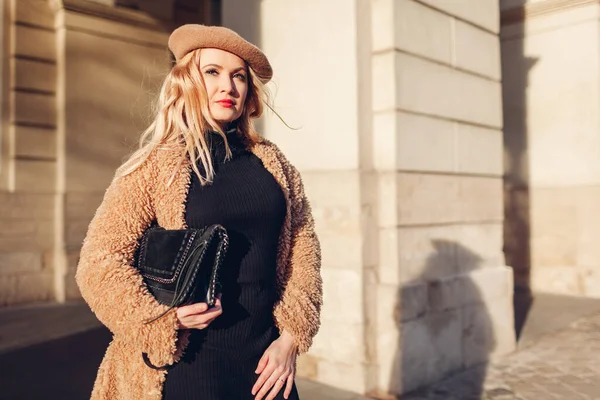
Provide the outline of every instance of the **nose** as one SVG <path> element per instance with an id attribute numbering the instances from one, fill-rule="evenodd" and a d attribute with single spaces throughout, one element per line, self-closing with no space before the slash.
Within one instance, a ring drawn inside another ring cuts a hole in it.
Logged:
<path id="1" fill-rule="evenodd" d="M 235 86 L 232 78 L 225 74 L 221 74 L 220 85 L 220 89 L 222 93 L 227 93 L 231 94 L 235 92 Z"/>

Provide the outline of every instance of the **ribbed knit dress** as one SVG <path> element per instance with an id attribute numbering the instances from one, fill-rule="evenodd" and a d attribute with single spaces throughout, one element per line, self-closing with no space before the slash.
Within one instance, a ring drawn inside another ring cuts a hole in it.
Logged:
<path id="1" fill-rule="evenodd" d="M 192 180 L 186 204 L 186 223 L 191 228 L 200 228 L 213 224 L 221 224 L 227 229 L 230 239 L 229 249 L 220 274 L 223 313 L 204 330 L 192 330 L 189 345 L 182 359 L 168 372 L 163 393 L 163 400 L 237 400 L 254 399 L 251 390 L 259 375 L 254 373 L 260 359 L 267 348 L 279 335 L 273 319 L 273 308 L 276 301 L 276 262 L 279 237 L 286 211 L 286 202 L 280 187 L 271 174 L 264 168 L 260 159 L 246 149 L 233 128 L 226 133 L 233 157 L 225 162 L 225 147 L 221 137 L 214 133 L 210 133 L 211 149 L 216 174 L 211 185 L 201 186 L 196 174 L 192 172 Z M 289 399 L 298 400 L 298 395 L 295 386 Z M 284 387 L 275 399 L 283 399 Z"/>

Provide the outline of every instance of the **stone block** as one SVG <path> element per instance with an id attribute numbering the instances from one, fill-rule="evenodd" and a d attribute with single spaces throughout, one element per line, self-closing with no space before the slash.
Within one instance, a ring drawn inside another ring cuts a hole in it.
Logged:
<path id="1" fill-rule="evenodd" d="M 496 346 L 496 339 L 492 319 L 489 313 L 487 306 L 479 304 L 467 306 L 463 310 L 463 335 L 462 342 L 464 363 L 462 367 L 467 368 L 488 361 Z"/>
<path id="2" fill-rule="evenodd" d="M 323 287 L 324 297 L 323 301 L 322 318 L 338 322 L 359 324 L 364 322 L 364 317 L 362 312 L 363 298 L 363 288 L 362 275 L 361 271 L 336 268 L 322 268 L 321 273 L 323 280 Z"/>
<path id="3" fill-rule="evenodd" d="M 30 273 L 41 272 L 43 268 L 42 259 L 42 253 L 38 252 L 4 252 L 0 254 L 0 275 Z"/>
<path id="4" fill-rule="evenodd" d="M 465 205 L 460 203 L 460 193 L 464 178 L 448 175 L 413 173 L 397 173 L 396 180 L 398 194 L 394 204 L 397 208 L 398 218 L 397 223 L 402 225 L 430 224 L 455 222 L 460 220 L 460 211 Z M 381 200 L 386 201 L 382 196 Z"/>
<path id="5" fill-rule="evenodd" d="M 28 274 L 6 275 L 0 275 L 0 306 L 4 306 L 28 303 L 49 301 L 53 299 L 53 274 L 41 273 L 26 273 Z"/>
<path id="6" fill-rule="evenodd" d="M 13 122 L 31 124 L 36 124 L 50 126 L 55 126 L 56 122 L 56 103 L 54 95 L 38 94 L 18 91 L 13 93 L 14 101 Z"/>
<path id="7" fill-rule="evenodd" d="M 16 6 L 15 14 L 17 22 L 48 28 L 54 28 L 54 14 L 50 8 L 48 1 L 44 0 L 19 0 L 14 3 Z"/>
<path id="8" fill-rule="evenodd" d="M 66 253 L 67 261 L 67 269 L 70 270 L 76 270 L 79 260 L 80 252 L 80 245 L 79 248 L 71 250 L 67 250 L 67 255 Z"/>
<path id="9" fill-rule="evenodd" d="M 76 221 L 67 221 L 65 228 L 65 243 L 68 249 L 78 248 L 81 247 L 83 241 L 87 232 L 90 221 L 82 220 Z"/>
<path id="10" fill-rule="evenodd" d="M 434 8 L 456 17 L 467 21 L 478 26 L 480 26 L 494 33 L 498 33 L 500 28 L 499 4 L 499 0 L 483 0 L 474 2 L 461 0 L 421 0 L 421 2 L 429 5 Z"/>
<path id="11" fill-rule="evenodd" d="M 81 299 L 81 294 L 77 285 L 75 278 L 75 272 L 70 272 L 65 275 L 64 279 L 65 295 L 66 300 L 76 300 Z"/>
<path id="12" fill-rule="evenodd" d="M 400 323 L 423 317 L 428 312 L 428 298 L 427 285 L 421 281 L 401 286 L 381 284 L 377 285 L 375 289 L 374 317 L 375 329 L 377 335 L 398 330 Z"/>
<path id="13" fill-rule="evenodd" d="M 412 1 L 378 1 L 373 3 L 372 19 L 374 28 L 373 51 L 381 51 L 393 49 L 398 49 L 448 64 L 452 61 L 452 18 L 420 3 Z"/>
<path id="14" fill-rule="evenodd" d="M 318 358 L 309 353 L 301 354 L 297 359 L 297 368 L 296 373 L 298 377 L 314 380 L 318 378 Z"/>
<path id="15" fill-rule="evenodd" d="M 460 309 L 446 312 L 437 313 L 403 323 L 400 335 L 400 342 L 395 350 L 388 347 L 385 351 L 396 355 L 391 371 L 380 370 L 380 387 L 389 388 L 392 393 L 400 394 L 443 379 L 450 373 L 459 369 L 462 364 L 461 333 L 462 329 Z"/>
<path id="16" fill-rule="evenodd" d="M 57 143 L 56 131 L 52 129 L 39 128 L 26 126 L 16 126 L 12 128 L 15 130 L 15 151 L 17 156 L 52 158 L 56 158 L 57 156 L 56 141 Z"/>
<path id="17" fill-rule="evenodd" d="M 364 365 L 358 364 L 350 364 L 324 359 L 320 359 L 318 362 L 318 379 L 320 383 L 331 386 L 341 388 L 348 391 L 359 393 L 366 393 L 370 388 L 366 378 L 366 374 Z"/>
<path id="18" fill-rule="evenodd" d="M 575 27 L 587 24 L 588 22 L 591 27 L 600 16 L 600 6 L 595 2 L 582 2 L 573 7 L 564 8 L 559 12 L 548 12 L 543 15 L 539 15 L 535 18 L 528 18 L 527 23 L 516 23 L 507 27 L 513 29 L 502 29 L 502 37 L 510 38 L 519 37 L 523 37 L 524 34 L 530 37 L 536 35 L 557 31 L 566 30 L 561 28 L 570 27 L 570 31 Z M 547 4 L 552 7 L 552 2 Z"/>
<path id="19" fill-rule="evenodd" d="M 56 37 L 54 32 L 23 25 L 17 25 L 15 28 L 15 34 L 13 51 L 13 55 L 30 57 L 40 59 L 52 61 L 56 60 Z"/>
<path id="20" fill-rule="evenodd" d="M 375 286 L 374 291 L 374 301 L 369 311 L 374 312 L 374 317 L 369 322 L 374 324 L 374 328 L 378 335 L 382 334 L 386 332 L 391 332 L 398 329 L 402 310 L 401 297 L 400 299 L 401 294 L 398 287 L 394 285 L 388 285 L 380 284 Z"/>
<path id="21" fill-rule="evenodd" d="M 70 192 L 65 194 L 65 217 L 67 221 L 74 220 L 76 221 L 83 220 L 91 221 L 97 209 L 101 203 L 104 195 L 104 191 L 99 192 Z"/>
<path id="22" fill-rule="evenodd" d="M 484 305 L 483 304 L 466 306 L 463 310 L 463 335 L 462 342 L 464 363 L 462 367 L 467 368 L 514 351 L 516 342 L 513 322 L 514 320 L 512 301 L 512 296 L 498 299 L 490 304 Z"/>
<path id="23" fill-rule="evenodd" d="M 378 112 L 398 109 L 419 114 L 424 114 L 496 128 L 502 127 L 502 104 L 500 83 L 483 78 L 404 53 L 396 52 L 387 52 L 373 55 L 373 110 Z"/>
<path id="24" fill-rule="evenodd" d="M 264 117 L 264 133 L 282 148 L 288 158 L 301 170 L 351 170 L 359 168 L 360 145 L 359 133 L 363 131 L 359 125 L 370 118 L 369 105 L 361 106 L 367 100 L 362 91 L 369 91 L 367 68 L 362 67 L 370 58 L 370 35 L 359 34 L 362 30 L 361 24 L 369 25 L 369 4 L 363 2 L 350 5 L 346 0 L 332 0 L 317 2 L 243 2 L 223 3 L 222 18 L 224 25 L 232 28 L 250 40 L 257 40 L 277 72 L 276 77 L 278 110 L 290 125 L 303 128 L 300 132 L 290 133 L 275 116 Z M 306 74 L 314 65 L 314 60 L 319 60 L 320 69 L 338 72 L 327 76 L 320 74 Z M 340 60 L 356 60 L 339 69 Z M 330 118 L 334 115 L 352 115 L 352 118 Z M 323 88 L 327 88 L 327 94 L 314 96 L 323 92 Z M 306 101 L 307 97 L 311 99 L 310 105 Z"/>
<path id="25" fill-rule="evenodd" d="M 525 44 L 527 55 L 525 62 L 529 67 L 525 75 L 527 91 L 525 98 L 526 104 L 526 120 L 527 138 L 527 147 L 530 155 L 529 174 L 532 185 L 544 187 L 569 186 L 597 184 L 600 173 L 600 160 L 595 149 L 600 147 L 600 138 L 596 133 L 600 128 L 600 115 L 596 112 L 600 107 L 600 98 L 596 89 L 600 84 L 598 49 L 600 45 L 597 20 L 588 14 L 587 21 L 569 26 L 562 20 L 560 24 L 563 29 L 551 29 L 527 38 Z M 557 74 L 569 71 L 564 79 L 555 79 Z M 563 135 L 566 130 L 573 132 L 569 135 Z M 579 60 L 575 65 L 572 60 Z M 561 13 L 555 13 L 562 17 Z"/>
<path id="26" fill-rule="evenodd" d="M 586 297 L 600 298 L 600 267 L 596 265 L 592 267 L 586 267 L 580 268 L 581 272 L 580 274 L 584 293 Z"/>
<path id="27" fill-rule="evenodd" d="M 159 83 L 167 70 L 168 58 L 164 49 L 165 37 L 160 49 L 146 46 L 138 42 L 117 41 L 112 38 L 95 36 L 89 33 L 66 30 L 66 44 L 67 60 L 64 73 L 69 77 L 69 83 L 66 87 L 65 100 L 66 104 L 77 104 L 76 108 L 66 108 L 65 142 L 66 162 L 66 192 L 103 192 L 112 180 L 116 168 L 122 163 L 123 157 L 135 147 L 140 133 L 147 125 L 148 106 Z M 139 40 L 146 30 L 135 28 Z M 89 70 L 94 70 L 94 79 L 89 78 Z M 118 54 L 127 56 L 114 57 Z"/>
<path id="28" fill-rule="evenodd" d="M 513 276 L 511 267 L 501 266 L 487 268 L 474 270 L 468 273 L 460 275 L 454 278 L 458 285 L 459 306 L 465 306 L 478 304 L 482 304 L 490 306 L 496 302 L 501 301 L 511 302 L 513 291 Z"/>
<path id="29" fill-rule="evenodd" d="M 15 160 L 15 187 L 17 191 L 36 193 L 50 193 L 56 191 L 56 162 L 54 161 Z"/>
<path id="30" fill-rule="evenodd" d="M 21 89 L 38 90 L 48 92 L 56 92 L 56 75 L 57 73 L 55 65 L 41 62 L 22 59 L 12 59 L 12 65 L 15 75 L 14 88 Z"/>
<path id="31" fill-rule="evenodd" d="M 456 152 L 457 172 L 501 176 L 503 173 L 503 138 L 501 130 L 483 128 L 465 124 L 458 124 L 457 129 Z"/>
<path id="32" fill-rule="evenodd" d="M 0 252 L 29 252 L 44 251 L 52 248 L 54 241 L 54 225 L 52 221 L 40 220 L 36 221 L 2 220 L 3 229 L 0 233 Z"/>
<path id="33" fill-rule="evenodd" d="M 319 332 L 315 338 L 310 353 L 319 359 L 323 359 L 350 364 L 355 364 L 359 365 L 365 362 L 364 333 L 364 325 L 360 323 L 342 321 L 339 319 L 333 320 L 327 317 L 323 317 L 321 326 Z M 361 313 L 361 309 L 357 309 L 355 313 Z"/>
<path id="34" fill-rule="evenodd" d="M 139 24 L 133 23 L 128 24 L 106 18 L 98 18 L 93 15 L 87 15 L 83 13 L 68 11 L 64 15 L 64 25 L 70 30 L 77 31 L 84 31 L 95 36 L 104 36 L 113 39 L 118 39 L 121 43 L 134 41 L 138 43 L 149 47 L 152 46 L 158 48 L 167 42 L 169 34 L 166 27 L 155 19 L 141 13 L 136 13 L 136 18 L 140 22 Z M 164 61 L 167 62 L 169 55 L 165 50 L 164 54 Z"/>
<path id="35" fill-rule="evenodd" d="M 469 177 L 465 176 L 458 179 L 459 191 L 459 199 L 458 203 L 459 213 L 459 220 L 467 222 L 501 222 L 504 216 L 503 199 L 503 185 L 501 177 Z"/>
<path id="36" fill-rule="evenodd" d="M 379 0 L 371 3 L 371 20 L 372 32 L 371 43 L 373 51 L 382 51 L 394 49 L 396 46 L 396 20 L 395 18 L 396 0 Z"/>
<path id="37" fill-rule="evenodd" d="M 455 154 L 455 123 L 445 120 L 401 112 L 392 111 L 374 114 L 374 139 L 373 158 L 376 170 L 392 170 L 397 169 L 409 171 L 429 171 L 450 172 L 455 170 L 456 159 Z"/>
<path id="38" fill-rule="evenodd" d="M 448 278 L 438 279 L 427 282 L 428 303 L 428 307 L 431 312 L 437 312 L 446 311 L 459 308 L 463 298 L 463 290 L 466 285 L 464 281 L 461 277 L 452 277 Z"/>
<path id="39" fill-rule="evenodd" d="M 423 317 L 431 308 L 431 302 L 429 299 L 431 296 L 431 286 L 422 282 L 413 283 L 402 285 L 400 289 L 400 306 L 396 305 L 394 310 L 397 314 L 400 307 L 400 316 L 396 315 L 394 319 L 396 323 L 405 322 Z"/>
<path id="40" fill-rule="evenodd" d="M 392 171 L 377 174 L 377 197 L 378 201 L 377 206 L 377 212 L 378 214 L 377 223 L 380 228 L 388 228 L 393 229 L 397 228 L 399 215 L 397 202 L 399 190 L 396 177 L 396 172 Z"/>
<path id="41" fill-rule="evenodd" d="M 576 296 L 586 295 L 581 281 L 580 271 L 575 265 L 559 266 L 551 266 L 540 264 L 535 265 L 530 272 L 530 282 L 532 291 Z"/>
<path id="42" fill-rule="evenodd" d="M 54 218 L 54 196 L 50 194 L 16 193 L 0 192 L 0 220 L 50 220 Z"/>
<path id="43" fill-rule="evenodd" d="M 317 229 L 319 234 L 350 238 L 354 238 L 361 234 L 362 230 L 361 222 L 362 214 L 360 195 L 360 175 L 355 171 L 341 171 L 307 172 L 302 174 L 306 194 L 310 202 Z"/>
<path id="44" fill-rule="evenodd" d="M 461 21 L 457 20 L 455 23 L 455 50 L 456 66 L 467 71 L 471 71 L 497 81 L 501 80 L 500 42 L 497 33 L 491 33 Z"/>
<path id="45" fill-rule="evenodd" d="M 321 246 L 322 264 L 329 268 L 362 269 L 363 265 L 363 257 L 362 253 L 363 247 L 363 239 L 358 235 L 353 236 L 343 235 L 337 235 L 327 233 L 323 234 L 319 234 L 319 239 Z"/>
<path id="46" fill-rule="evenodd" d="M 493 224 L 465 224 L 441 226 L 420 226 L 393 228 L 381 228 L 379 235 L 379 254 L 378 275 L 380 282 L 397 285 L 401 283 L 442 279 L 484 267 L 504 265 L 504 256 L 502 250 L 502 223 Z"/>
<path id="47" fill-rule="evenodd" d="M 499 221 L 498 223 L 480 224 L 469 224 L 461 225 L 456 227 L 456 260 L 459 272 L 467 272 L 479 268 L 487 266 L 500 266 L 505 264 L 503 249 L 503 226 Z"/>
<path id="48" fill-rule="evenodd" d="M 398 229 L 398 254 L 399 260 L 398 267 L 400 271 L 400 282 L 418 281 L 423 282 L 456 275 L 459 271 L 456 260 L 457 232 L 458 226 L 444 226 L 402 227 Z"/>
<path id="49" fill-rule="evenodd" d="M 372 94 L 373 110 L 377 112 L 392 112 L 396 110 L 398 105 L 398 101 L 396 89 L 397 84 L 397 75 L 396 71 L 398 62 L 397 57 L 397 52 L 394 50 L 383 52 L 372 55 L 372 67 L 371 71 L 372 87 Z"/>
<path id="50" fill-rule="evenodd" d="M 576 265 L 578 260 L 580 228 L 581 224 L 579 220 L 580 206 L 577 201 L 577 191 L 557 186 L 544 188 L 529 188 L 530 238 L 531 264 L 539 266 L 563 266 Z"/>

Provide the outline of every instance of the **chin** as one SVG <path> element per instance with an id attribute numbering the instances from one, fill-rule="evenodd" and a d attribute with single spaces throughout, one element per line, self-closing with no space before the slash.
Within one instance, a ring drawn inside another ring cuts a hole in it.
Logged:
<path id="1" fill-rule="evenodd" d="M 215 121 L 221 124 L 225 124 L 235 120 L 239 118 L 241 116 L 230 112 L 218 112 L 213 114 L 213 117 Z"/>

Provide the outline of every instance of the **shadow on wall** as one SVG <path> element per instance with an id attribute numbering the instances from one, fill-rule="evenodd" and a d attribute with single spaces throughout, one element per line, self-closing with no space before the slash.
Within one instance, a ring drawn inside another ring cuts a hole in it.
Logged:
<path id="1" fill-rule="evenodd" d="M 530 184 L 530 166 L 528 146 L 527 115 L 527 93 L 529 72 L 539 60 L 535 58 L 527 57 L 524 53 L 524 44 L 525 26 L 523 22 L 525 0 L 515 1 L 514 7 L 502 12 L 501 21 L 501 52 L 502 68 L 504 167 L 504 249 L 506 264 L 513 268 L 515 285 L 514 302 L 515 327 L 517 338 L 519 338 L 533 302 L 530 281 L 531 269 Z"/>
<path id="2" fill-rule="evenodd" d="M 425 267 L 419 278 L 404 286 L 399 292 L 394 318 L 400 334 L 397 350 L 395 354 L 389 393 L 408 393 L 409 399 L 413 395 L 431 399 L 464 399 L 477 398 L 482 394 L 487 360 L 496 347 L 496 342 L 491 319 L 484 301 L 484 296 L 472 280 L 471 274 L 480 268 L 483 260 L 476 254 L 458 243 L 445 240 L 432 240 L 434 251 L 427 259 Z M 443 386 L 419 389 L 431 383 L 438 382 L 455 373 L 479 365 L 482 373 L 474 375 L 476 379 L 468 384 L 469 393 L 445 393 Z M 448 278 L 431 278 L 440 275 L 440 270 L 451 271 Z M 457 264 L 461 275 L 454 273 Z"/>

